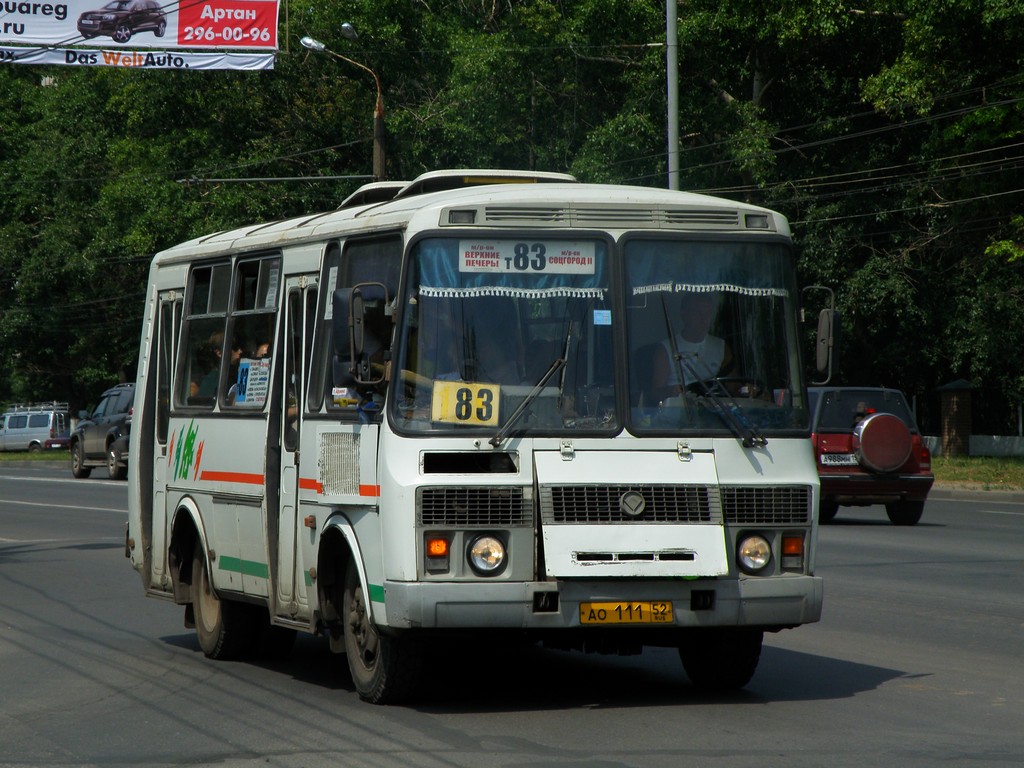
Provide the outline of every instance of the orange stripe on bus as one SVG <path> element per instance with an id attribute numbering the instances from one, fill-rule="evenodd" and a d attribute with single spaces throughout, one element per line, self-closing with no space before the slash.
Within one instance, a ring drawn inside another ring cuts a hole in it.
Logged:
<path id="1" fill-rule="evenodd" d="M 314 491 L 319 494 L 323 495 L 323 485 L 318 480 L 310 478 L 300 478 L 298 482 L 300 490 L 305 490 Z M 367 497 L 380 497 L 380 485 L 360 485 L 358 492 L 360 496 Z"/>
<path id="2" fill-rule="evenodd" d="M 265 478 L 263 474 L 258 474 L 237 472 L 215 471 L 204 470 L 199 478 L 204 481 L 227 482 L 243 484 L 265 485 Z"/>

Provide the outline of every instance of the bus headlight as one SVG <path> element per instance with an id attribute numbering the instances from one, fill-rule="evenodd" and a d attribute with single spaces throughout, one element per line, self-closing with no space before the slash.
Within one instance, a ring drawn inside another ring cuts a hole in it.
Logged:
<path id="1" fill-rule="evenodd" d="M 771 544 L 761 535 L 749 535 L 740 541 L 737 552 L 737 559 L 740 566 L 746 573 L 755 573 L 764 569 L 771 560 Z"/>
<path id="2" fill-rule="evenodd" d="M 489 534 L 485 534 L 476 537 L 471 542 L 467 550 L 467 559 L 473 571 L 477 574 L 483 576 L 492 576 L 501 572 L 506 565 L 507 555 L 504 543 L 496 536 Z"/>

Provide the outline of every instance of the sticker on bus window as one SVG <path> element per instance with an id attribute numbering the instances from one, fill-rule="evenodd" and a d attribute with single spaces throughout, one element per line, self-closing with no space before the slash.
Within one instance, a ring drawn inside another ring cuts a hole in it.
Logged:
<path id="1" fill-rule="evenodd" d="M 266 402 L 269 390 L 270 376 L 270 359 L 244 359 L 240 361 L 236 382 L 229 391 L 229 401 L 234 405 L 245 407 L 260 408 Z"/>
<path id="2" fill-rule="evenodd" d="M 498 426 L 499 419 L 500 386 L 495 384 L 467 382 L 434 381 L 431 408 L 431 418 L 433 422 L 463 424 L 481 426 Z"/>
<path id="3" fill-rule="evenodd" d="M 506 240 L 491 241 L 479 240 L 460 240 L 459 245 L 459 271 L 466 273 L 561 274 L 594 274 L 596 269 L 595 242 L 529 240 L 516 241 Z"/>
<path id="4" fill-rule="evenodd" d="M 611 310 L 607 309 L 595 309 L 593 313 L 593 321 L 595 326 L 609 326 L 612 324 L 611 319 Z"/>

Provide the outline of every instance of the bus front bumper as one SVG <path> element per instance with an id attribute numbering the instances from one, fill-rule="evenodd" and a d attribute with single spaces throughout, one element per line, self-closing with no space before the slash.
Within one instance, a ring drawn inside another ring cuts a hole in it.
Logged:
<path id="1" fill-rule="evenodd" d="M 582 603 L 671 603 L 672 621 L 641 625 L 648 630 L 727 626 L 743 626 L 770 629 L 786 628 L 820 620 L 824 587 L 820 576 L 787 575 L 762 578 L 633 581 L 589 580 L 545 582 L 384 582 L 385 603 L 372 603 L 375 624 L 396 629 L 518 629 L 555 630 L 580 628 Z M 617 624 L 615 629 L 639 626 Z"/>

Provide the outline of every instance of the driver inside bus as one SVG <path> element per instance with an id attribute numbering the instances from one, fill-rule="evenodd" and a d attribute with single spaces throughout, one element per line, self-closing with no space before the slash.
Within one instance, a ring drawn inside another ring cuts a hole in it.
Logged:
<path id="1" fill-rule="evenodd" d="M 731 351 L 725 340 L 710 333 L 720 302 L 720 294 L 716 291 L 683 294 L 679 317 L 672 325 L 675 335 L 674 340 L 665 339 L 657 346 L 652 362 L 652 392 L 659 401 L 685 393 L 686 388 L 699 382 L 731 374 L 733 369 L 733 360 Z M 681 360 L 677 361 L 674 354 L 679 354 Z M 684 378 L 680 385 L 680 372 Z"/>

